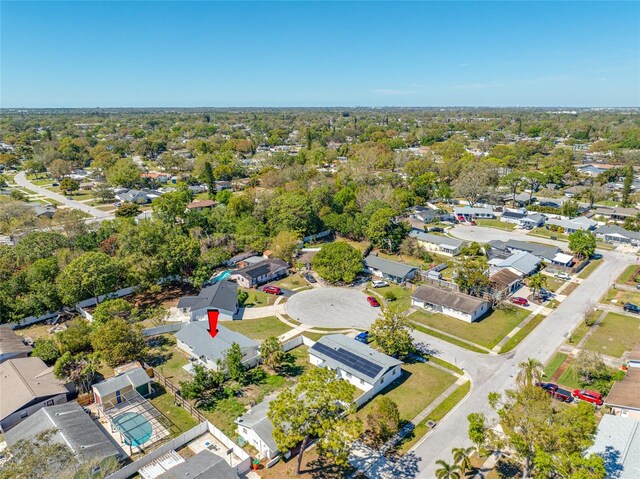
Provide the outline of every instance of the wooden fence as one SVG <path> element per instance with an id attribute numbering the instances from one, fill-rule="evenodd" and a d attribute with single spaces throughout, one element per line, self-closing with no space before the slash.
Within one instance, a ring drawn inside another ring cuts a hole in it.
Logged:
<path id="1" fill-rule="evenodd" d="M 174 396 L 174 400 L 176 404 L 182 407 L 191 414 L 194 418 L 200 422 L 208 421 L 187 399 L 186 401 L 180 394 L 179 389 L 156 369 L 145 364 L 145 369 L 152 371 L 153 377 L 154 380 L 161 385 Z"/>

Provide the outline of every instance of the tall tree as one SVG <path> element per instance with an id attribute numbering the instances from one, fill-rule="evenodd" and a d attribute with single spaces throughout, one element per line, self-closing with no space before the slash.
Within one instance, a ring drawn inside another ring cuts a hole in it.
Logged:
<path id="1" fill-rule="evenodd" d="M 465 448 L 459 447 L 452 449 L 453 458 L 455 462 L 458 466 L 463 477 L 466 477 L 466 473 L 471 467 L 471 456 L 476 449 L 472 447 Z"/>
<path id="2" fill-rule="evenodd" d="M 523 173 L 520 171 L 514 170 L 500 178 L 499 184 L 504 187 L 508 189 L 512 196 L 512 204 L 515 209 L 515 198 L 516 194 L 519 187 L 523 181 Z"/>
<path id="3" fill-rule="evenodd" d="M 57 284 L 64 304 L 73 305 L 82 300 L 93 297 L 98 304 L 100 296 L 115 291 L 121 280 L 122 272 L 118 263 L 104 253 L 98 252 L 87 252 L 69 263 L 57 279 Z"/>
<path id="4" fill-rule="evenodd" d="M 579 258 L 586 259 L 594 254 L 596 246 L 596 238 L 591 232 L 587 231 L 578 230 L 569 235 L 569 248 L 573 253 L 577 254 Z"/>
<path id="5" fill-rule="evenodd" d="M 384 396 L 379 396 L 374 400 L 370 411 L 366 418 L 368 429 L 374 444 L 381 445 L 392 437 L 399 430 L 400 420 L 399 410 L 397 404 L 389 398 Z"/>
<path id="6" fill-rule="evenodd" d="M 262 343 L 260 347 L 260 355 L 265 366 L 275 372 L 279 366 L 284 362 L 286 355 L 282 348 L 282 345 L 276 336 L 271 336 Z"/>
<path id="7" fill-rule="evenodd" d="M 547 276 L 541 273 L 537 273 L 529 277 L 529 286 L 535 296 L 539 295 L 539 293 L 542 288 L 546 287 L 547 283 Z"/>
<path id="8" fill-rule="evenodd" d="M 540 381 L 543 373 L 542 369 L 542 365 L 537 359 L 533 358 L 528 358 L 527 361 L 521 362 L 519 365 L 519 370 L 516 379 L 518 383 L 528 387 L 530 386 L 534 386 L 536 382 Z"/>
<path id="9" fill-rule="evenodd" d="M 352 283 L 363 269 L 362 256 L 360 252 L 349 244 L 343 241 L 338 241 L 321 246 L 320 251 L 312 258 L 312 268 L 324 279 L 332 283 L 342 282 L 347 283 Z"/>
<path id="10" fill-rule="evenodd" d="M 450 464 L 443 460 L 437 460 L 436 463 L 439 467 L 435 470 L 436 478 L 439 479 L 460 479 L 460 467 L 455 464 Z"/>
<path id="11" fill-rule="evenodd" d="M 372 340 L 387 354 L 396 357 L 405 357 L 414 350 L 413 341 L 411 334 L 413 329 L 409 320 L 406 316 L 394 310 L 393 308 L 387 307 L 384 311 L 382 316 L 377 318 L 372 325 L 369 332 Z"/>
<path id="12" fill-rule="evenodd" d="M 233 380 L 242 383 L 246 376 L 246 369 L 242 362 L 243 360 L 242 350 L 238 344 L 234 342 L 229 349 L 225 352 L 224 364 L 228 376 Z"/>
<path id="13" fill-rule="evenodd" d="M 94 350 L 100 354 L 100 356 L 108 366 L 115 367 L 128 362 L 142 358 L 146 344 L 140 327 L 136 325 L 132 325 L 120 318 L 115 318 L 99 326 L 91 335 L 91 343 Z"/>
<path id="14" fill-rule="evenodd" d="M 283 260 L 291 264 L 300 243 L 300 239 L 299 235 L 293 232 L 282 230 L 272 240 L 269 246 L 274 256 Z"/>
<path id="15" fill-rule="evenodd" d="M 626 170 L 624 179 L 623 183 L 622 194 L 622 206 L 630 206 L 630 196 L 632 189 L 633 182 L 634 176 L 634 171 L 632 166 L 629 166 Z"/>

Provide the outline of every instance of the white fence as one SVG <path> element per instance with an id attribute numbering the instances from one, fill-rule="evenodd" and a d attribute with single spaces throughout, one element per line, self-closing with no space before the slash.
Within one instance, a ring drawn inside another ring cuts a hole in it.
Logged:
<path id="1" fill-rule="evenodd" d="M 287 352 L 299 346 L 303 345 L 310 347 L 314 345 L 316 342 L 302 335 L 293 338 L 287 341 L 282 344 L 283 351 Z"/>
<path id="2" fill-rule="evenodd" d="M 142 331 L 144 336 L 151 336 L 173 332 L 177 332 L 183 327 L 185 323 L 179 322 L 177 323 L 173 323 L 151 328 L 147 328 Z"/>

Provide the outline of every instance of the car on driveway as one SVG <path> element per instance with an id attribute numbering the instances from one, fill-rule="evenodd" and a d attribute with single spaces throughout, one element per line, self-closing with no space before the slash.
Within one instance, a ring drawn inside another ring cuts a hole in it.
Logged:
<path id="1" fill-rule="evenodd" d="M 528 300 L 526 298 L 520 297 L 511 297 L 510 300 L 511 303 L 522 306 L 528 306 L 529 304 Z"/>
<path id="2" fill-rule="evenodd" d="M 572 396 L 577 399 L 585 401 L 599 406 L 603 404 L 603 400 L 601 394 L 595 391 L 589 390 L 581 390 L 577 389 L 573 391 Z"/>
<path id="3" fill-rule="evenodd" d="M 546 390 L 549 394 L 551 396 L 555 399 L 565 402 L 571 402 L 573 398 L 572 397 L 572 393 L 569 391 L 561 388 L 557 385 L 553 383 L 536 383 L 536 385 Z"/>
<path id="4" fill-rule="evenodd" d="M 443 233 L 446 231 L 443 228 L 439 227 L 432 227 L 428 229 L 428 232 L 432 232 Z"/>
<path id="5" fill-rule="evenodd" d="M 308 282 L 313 284 L 317 283 L 317 281 L 314 276 L 310 273 L 306 273 L 304 276 L 304 277 Z"/>
<path id="6" fill-rule="evenodd" d="M 571 280 L 571 276 L 568 273 L 564 272 L 560 271 L 562 272 L 556 272 L 554 275 L 555 278 L 561 279 L 566 281 Z"/>
<path id="7" fill-rule="evenodd" d="M 624 311 L 633 313 L 640 314 L 640 308 L 638 305 L 631 303 L 628 303 L 624 304 Z"/>
<path id="8" fill-rule="evenodd" d="M 368 344 L 369 340 L 369 333 L 368 331 L 364 331 L 355 336 L 355 340 L 365 344 Z"/>
<path id="9" fill-rule="evenodd" d="M 282 289 L 276 286 L 268 285 L 263 288 L 263 292 L 270 294 L 279 295 L 282 293 Z"/>
<path id="10" fill-rule="evenodd" d="M 381 280 L 375 280 L 372 282 L 372 286 L 375 288 L 379 288 L 388 286 L 389 284 L 388 282 Z"/>
<path id="11" fill-rule="evenodd" d="M 369 296 L 368 295 L 367 300 L 372 307 L 380 307 L 380 305 L 378 301 L 375 297 L 371 296 Z"/>

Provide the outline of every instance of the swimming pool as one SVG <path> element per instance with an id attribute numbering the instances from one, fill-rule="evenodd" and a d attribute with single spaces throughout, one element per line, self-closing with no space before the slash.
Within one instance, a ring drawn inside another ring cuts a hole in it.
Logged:
<path id="1" fill-rule="evenodd" d="M 232 271 L 233 270 L 227 270 L 220 273 L 211 279 L 212 284 L 213 283 L 225 280 L 226 279 L 231 275 Z"/>
<path id="2" fill-rule="evenodd" d="M 138 447 L 149 441 L 152 435 L 152 427 L 148 420 L 141 414 L 134 412 L 129 412 L 116 416 L 113 421 L 113 422 L 117 430 L 122 433 L 126 445 Z"/>

